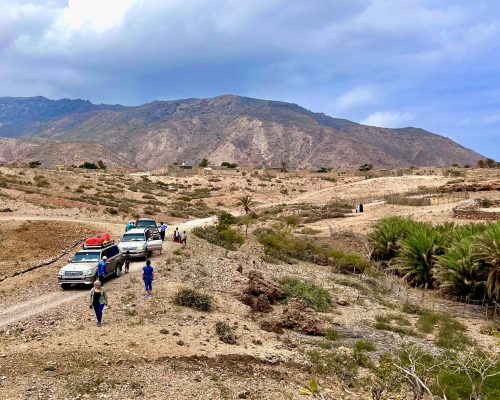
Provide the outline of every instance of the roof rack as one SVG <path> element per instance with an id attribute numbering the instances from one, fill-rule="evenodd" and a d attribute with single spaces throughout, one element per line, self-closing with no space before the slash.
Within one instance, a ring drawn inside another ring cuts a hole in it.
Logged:
<path id="1" fill-rule="evenodd" d="M 83 249 L 99 249 L 103 248 L 108 247 L 115 244 L 115 242 L 114 240 L 110 240 L 110 241 L 103 242 L 99 244 L 94 245 L 90 245 L 83 243 Z"/>

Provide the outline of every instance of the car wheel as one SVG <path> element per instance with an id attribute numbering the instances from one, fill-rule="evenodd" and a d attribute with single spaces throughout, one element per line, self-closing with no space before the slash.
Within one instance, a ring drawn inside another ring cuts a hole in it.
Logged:
<path id="1" fill-rule="evenodd" d="M 118 277 L 120 276 L 122 271 L 121 266 L 122 265 L 117 265 L 115 269 L 115 276 Z"/>
<path id="2" fill-rule="evenodd" d="M 60 285 L 63 290 L 66 290 L 70 288 L 71 284 L 64 283 Z"/>

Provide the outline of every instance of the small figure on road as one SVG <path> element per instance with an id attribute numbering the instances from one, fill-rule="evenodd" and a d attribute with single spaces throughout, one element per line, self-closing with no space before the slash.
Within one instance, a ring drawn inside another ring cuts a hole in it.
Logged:
<path id="1" fill-rule="evenodd" d="M 124 267 L 125 273 L 129 273 L 130 263 L 131 261 L 130 256 L 130 252 L 131 251 L 127 250 L 124 257 Z"/>
<path id="2" fill-rule="evenodd" d="M 151 265 L 151 261 L 147 259 L 146 264 L 143 268 L 143 277 L 145 288 L 145 297 L 151 297 L 152 293 L 152 284 L 154 276 L 154 270 L 152 266 Z"/>
<path id="3" fill-rule="evenodd" d="M 93 308 L 95 312 L 97 320 L 97 326 L 100 327 L 102 326 L 102 315 L 104 307 L 108 305 L 106 289 L 102 286 L 100 281 L 96 280 L 94 283 L 94 287 L 90 290 L 90 304 L 89 308 Z"/>
<path id="4" fill-rule="evenodd" d="M 104 280 L 106 275 L 106 263 L 107 257 L 105 256 L 104 255 L 98 264 L 98 279 L 102 285 L 104 284 Z"/>
<path id="5" fill-rule="evenodd" d="M 160 230 L 160 235 L 163 242 L 165 239 L 165 235 L 167 227 L 167 225 L 162 222 L 161 221 Z"/>
<path id="6" fill-rule="evenodd" d="M 184 231 L 183 232 L 181 235 L 180 239 L 180 243 L 186 245 L 187 243 L 187 233 L 188 232 Z"/>

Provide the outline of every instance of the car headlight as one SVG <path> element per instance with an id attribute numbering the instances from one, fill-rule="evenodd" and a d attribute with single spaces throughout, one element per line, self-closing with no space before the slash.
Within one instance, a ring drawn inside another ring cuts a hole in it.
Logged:
<path id="1" fill-rule="evenodd" d="M 137 248 L 140 249 L 146 250 L 147 246 L 147 245 L 145 242 L 142 246 L 142 247 Z"/>
<path id="2" fill-rule="evenodd" d="M 89 276 L 93 275 L 93 270 L 91 269 L 88 270 L 83 272 L 83 273 L 85 276 Z"/>
<path id="3" fill-rule="evenodd" d="M 63 269 L 60 269 L 58 273 L 59 276 L 63 276 L 64 274 L 64 273 Z"/>

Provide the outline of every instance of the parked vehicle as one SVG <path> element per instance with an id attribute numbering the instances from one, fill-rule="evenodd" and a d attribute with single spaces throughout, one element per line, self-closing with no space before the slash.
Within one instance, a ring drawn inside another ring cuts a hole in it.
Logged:
<path id="1" fill-rule="evenodd" d="M 134 228 L 124 233 L 124 234 L 118 246 L 123 254 L 128 251 L 131 258 L 137 258 L 142 257 L 146 258 L 152 256 L 153 251 L 161 251 L 163 243 L 160 236 L 159 232 L 155 232 L 150 229 L 138 228 Z"/>
<path id="2" fill-rule="evenodd" d="M 141 217 L 143 218 L 138 218 L 135 222 L 135 228 L 141 228 L 148 229 L 152 231 L 152 233 L 159 233 L 158 226 L 157 222 L 153 219 L 145 217 Z"/>
<path id="3" fill-rule="evenodd" d="M 88 244 L 85 248 L 77 252 L 73 257 L 69 258 L 68 263 L 59 270 L 58 277 L 58 282 L 62 289 L 68 289 L 73 284 L 82 283 L 88 285 L 92 285 L 97 277 L 97 266 L 102 257 L 106 256 L 106 276 L 115 275 L 120 277 L 124 260 L 122 255 L 118 246 L 113 243 L 102 247 L 96 245 L 89 248 Z"/>

